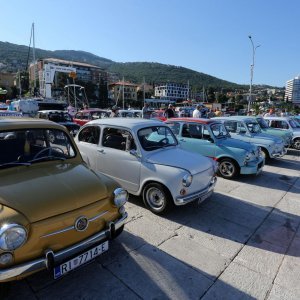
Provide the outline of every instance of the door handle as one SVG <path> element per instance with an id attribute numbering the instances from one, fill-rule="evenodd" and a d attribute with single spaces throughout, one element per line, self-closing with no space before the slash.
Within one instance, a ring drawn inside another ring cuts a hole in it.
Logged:
<path id="1" fill-rule="evenodd" d="M 179 139 L 179 141 L 184 142 L 185 142 L 185 139 Z"/>
<path id="2" fill-rule="evenodd" d="M 98 149 L 96 150 L 100 153 L 105 153 L 104 150 L 105 149 Z"/>

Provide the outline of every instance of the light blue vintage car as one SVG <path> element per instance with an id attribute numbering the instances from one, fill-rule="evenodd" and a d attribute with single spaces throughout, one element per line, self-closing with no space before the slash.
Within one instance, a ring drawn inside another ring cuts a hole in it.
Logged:
<path id="1" fill-rule="evenodd" d="M 277 158 L 281 157 L 287 153 L 287 149 L 285 147 L 284 142 L 282 138 L 267 134 L 262 132 L 260 126 L 256 120 L 252 117 L 244 116 L 233 116 L 229 117 L 212 118 L 218 120 L 222 120 L 226 128 L 229 132 L 232 138 L 252 143 L 256 145 L 261 147 L 262 153 L 266 161 L 270 159 Z"/>
<path id="2" fill-rule="evenodd" d="M 181 147 L 187 150 L 201 154 L 212 158 L 218 162 L 218 172 L 220 176 L 227 179 L 231 179 L 235 177 L 239 174 L 258 174 L 261 172 L 264 165 L 264 159 L 261 153 L 260 148 L 252 144 L 234 139 L 231 138 L 223 123 L 215 120 L 194 118 L 176 118 L 165 121 L 176 135 L 181 145 Z"/>

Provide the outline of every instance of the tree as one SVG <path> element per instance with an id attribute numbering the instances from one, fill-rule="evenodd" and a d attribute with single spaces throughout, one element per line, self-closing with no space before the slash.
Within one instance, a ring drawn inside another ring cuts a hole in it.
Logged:
<path id="1" fill-rule="evenodd" d="M 210 103 L 214 103 L 216 99 L 215 96 L 215 92 L 214 88 L 210 87 L 208 90 L 207 97 L 208 102 Z"/>

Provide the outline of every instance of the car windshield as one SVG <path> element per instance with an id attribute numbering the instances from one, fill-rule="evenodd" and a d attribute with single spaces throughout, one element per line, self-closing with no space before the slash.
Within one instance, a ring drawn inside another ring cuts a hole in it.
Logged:
<path id="1" fill-rule="evenodd" d="M 4 168 L 19 165 L 29 165 L 33 163 L 50 160 L 66 160 L 75 157 L 76 151 L 70 138 L 64 131 L 56 129 L 46 129 L 28 129 L 4 131 L 0 131 L 0 168 Z"/>
<path id="2" fill-rule="evenodd" d="M 165 126 L 153 126 L 151 127 L 143 128 L 138 131 L 138 138 L 143 149 L 147 151 L 152 151 L 161 148 L 177 145 L 177 141 L 174 135 L 169 127 Z"/>
<path id="3" fill-rule="evenodd" d="M 258 118 L 256 119 L 262 129 L 266 129 L 269 128 L 268 123 L 262 118 Z"/>
<path id="4" fill-rule="evenodd" d="M 217 124 L 213 124 L 210 126 L 211 130 L 216 138 L 228 137 L 229 135 L 229 134 L 226 128 L 223 123 L 219 123 Z"/>
<path id="5" fill-rule="evenodd" d="M 291 119 L 290 121 L 289 119 L 289 123 L 292 128 L 300 128 L 300 126 L 295 120 Z"/>
<path id="6" fill-rule="evenodd" d="M 249 133 L 260 133 L 261 131 L 260 125 L 256 122 L 248 121 L 249 122 L 245 122 L 249 131 L 251 132 Z"/>

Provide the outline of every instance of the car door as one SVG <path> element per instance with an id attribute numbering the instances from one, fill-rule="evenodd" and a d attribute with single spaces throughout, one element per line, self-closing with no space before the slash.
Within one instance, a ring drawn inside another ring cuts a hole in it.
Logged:
<path id="1" fill-rule="evenodd" d="M 92 169 L 97 170 L 99 169 L 98 164 L 99 164 L 98 159 L 99 159 L 98 148 L 100 137 L 101 128 L 97 125 L 92 125 L 94 126 L 87 126 L 85 127 L 79 132 L 78 137 L 78 142 L 77 144 L 83 158 L 86 162 Z"/>
<path id="2" fill-rule="evenodd" d="M 178 137 L 182 148 L 190 151 L 198 153 L 205 156 L 211 157 L 215 157 L 216 151 L 216 147 L 214 143 L 212 143 L 212 138 L 208 129 L 205 124 L 195 123 L 191 123 L 187 122 L 182 124 L 180 133 Z"/>
<path id="3" fill-rule="evenodd" d="M 121 186 L 131 192 L 137 192 L 140 185 L 140 180 L 141 160 L 139 156 L 133 154 L 136 153 L 137 147 L 132 134 L 129 130 L 122 129 L 110 126 L 112 127 L 105 127 L 102 132 L 102 137 L 99 145 L 97 149 L 98 156 L 97 165 L 97 169 L 100 171 L 116 180 Z"/>

